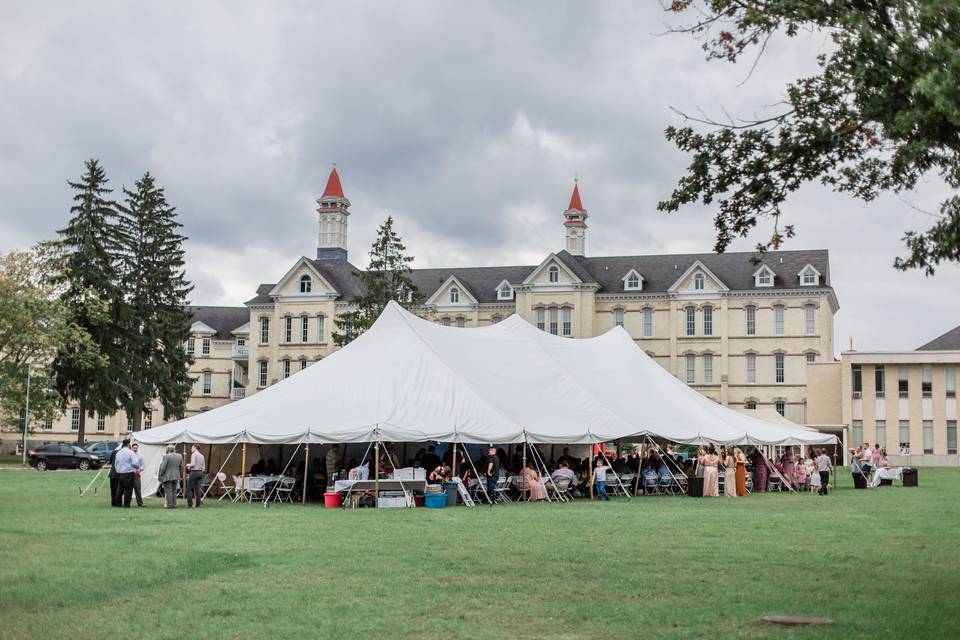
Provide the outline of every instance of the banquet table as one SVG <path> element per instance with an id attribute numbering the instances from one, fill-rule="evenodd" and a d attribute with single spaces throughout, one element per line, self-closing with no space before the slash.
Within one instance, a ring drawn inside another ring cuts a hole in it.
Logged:
<path id="1" fill-rule="evenodd" d="M 875 487 L 880 486 L 880 481 L 884 479 L 895 480 L 901 480 L 902 468 L 879 468 L 874 471 L 871 484 Z"/>
<path id="2" fill-rule="evenodd" d="M 422 479 L 416 480 L 407 480 L 381 479 L 379 482 L 379 491 L 425 491 L 426 480 Z M 368 491 L 372 491 L 376 489 L 376 480 L 339 480 L 334 483 L 334 492 L 354 491 L 359 492 Z"/>

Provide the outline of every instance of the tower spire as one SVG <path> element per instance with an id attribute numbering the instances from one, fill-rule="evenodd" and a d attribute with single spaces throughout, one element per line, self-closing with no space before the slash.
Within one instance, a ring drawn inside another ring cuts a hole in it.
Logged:
<path id="1" fill-rule="evenodd" d="M 339 174 L 334 163 L 322 195 L 317 201 L 318 206 L 317 211 L 319 219 L 319 231 L 317 253 L 317 260 L 347 260 L 347 232 L 350 201 L 345 196 Z"/>
<path id="2" fill-rule="evenodd" d="M 564 214 L 564 219 L 566 250 L 573 255 L 581 256 L 585 254 L 586 219 L 588 215 L 583 206 L 579 189 L 578 179 L 575 175 L 573 190 L 568 207 Z"/>

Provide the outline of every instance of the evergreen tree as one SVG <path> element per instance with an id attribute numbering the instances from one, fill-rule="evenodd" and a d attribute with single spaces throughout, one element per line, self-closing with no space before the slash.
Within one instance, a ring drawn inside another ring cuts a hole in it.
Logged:
<path id="1" fill-rule="evenodd" d="M 400 237 L 395 232 L 391 215 L 378 229 L 378 235 L 371 248 L 369 265 L 366 271 L 353 273 L 362 280 L 363 293 L 353 298 L 352 302 L 357 308 L 349 313 L 336 317 L 334 321 L 338 330 L 333 333 L 334 344 L 343 347 L 372 326 L 390 300 L 394 300 L 407 309 L 421 303 L 422 297 L 413 281 L 410 266 L 414 258 L 404 254 L 406 249 Z"/>
<path id="2" fill-rule="evenodd" d="M 89 336 L 91 340 L 65 344 L 59 350 L 54 360 L 56 386 L 64 402 L 75 400 L 79 404 L 81 416 L 77 440 L 82 443 L 85 438 L 86 417 L 95 413 L 110 415 L 116 412 L 120 395 L 116 355 L 122 347 L 117 330 L 115 301 L 119 298 L 118 276 L 115 261 L 119 245 L 116 226 L 117 205 L 110 197 L 111 192 L 104 169 L 95 158 L 85 163 L 86 171 L 78 182 L 67 182 L 75 193 L 70 211 L 72 216 L 67 226 L 58 232 L 57 248 L 59 255 L 52 281 L 60 290 L 60 300 L 69 315 L 68 322 Z"/>
<path id="3" fill-rule="evenodd" d="M 185 279 L 182 226 L 176 219 L 175 208 L 168 204 L 163 189 L 157 186 L 153 177 L 148 172 L 136 183 L 133 192 L 124 188 L 125 206 L 120 208 L 119 235 L 121 242 L 118 265 L 124 288 L 118 316 L 124 344 L 121 386 L 123 390 L 121 403 L 132 421 L 134 431 L 140 430 L 144 409 L 153 398 L 160 398 L 166 416 L 182 417 L 192 384 L 188 369 L 192 359 L 186 351 L 191 321 L 187 309 L 187 297 L 193 288 Z"/>

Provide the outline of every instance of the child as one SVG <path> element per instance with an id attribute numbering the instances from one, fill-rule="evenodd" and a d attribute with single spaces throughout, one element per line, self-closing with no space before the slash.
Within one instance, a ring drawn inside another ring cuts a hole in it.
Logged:
<path id="1" fill-rule="evenodd" d="M 596 461 L 596 466 L 594 472 L 594 476 L 597 493 L 597 500 L 610 500 L 605 488 L 606 484 L 606 474 L 610 467 L 604 464 L 602 459 L 598 458 Z"/>

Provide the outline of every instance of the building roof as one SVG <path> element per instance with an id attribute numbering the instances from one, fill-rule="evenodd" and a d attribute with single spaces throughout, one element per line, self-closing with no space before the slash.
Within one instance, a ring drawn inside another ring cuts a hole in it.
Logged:
<path id="1" fill-rule="evenodd" d="M 335 166 L 329 175 L 327 183 L 321 198 L 333 197 L 342 199 L 345 198 L 340 179 Z"/>
<path id="2" fill-rule="evenodd" d="M 187 308 L 191 316 L 192 322 L 200 321 L 215 330 L 214 339 L 233 339 L 231 332 L 249 322 L 250 318 L 249 308 L 243 307 L 211 306 L 191 306 Z"/>
<path id="3" fill-rule="evenodd" d="M 578 184 L 575 183 L 568 209 L 569 210 L 585 211 L 582 204 L 581 199 L 578 188 Z"/>
<path id="4" fill-rule="evenodd" d="M 960 325 L 954 328 L 922 346 L 918 347 L 917 351 L 942 350 L 960 350 Z"/>

